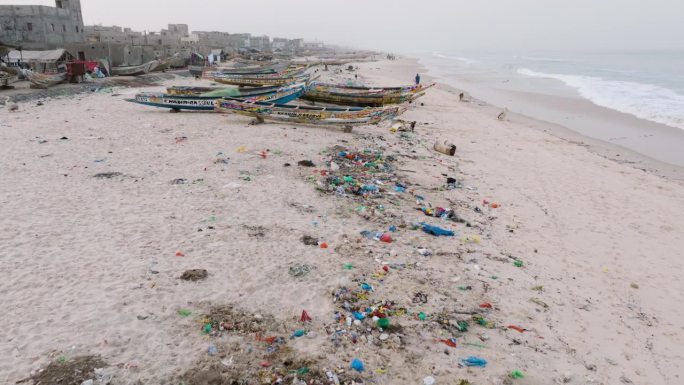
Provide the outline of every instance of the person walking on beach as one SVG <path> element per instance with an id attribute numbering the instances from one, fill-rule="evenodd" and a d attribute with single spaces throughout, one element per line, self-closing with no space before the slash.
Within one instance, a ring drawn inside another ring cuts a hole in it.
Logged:
<path id="1" fill-rule="evenodd" d="M 418 74 L 416 74 L 415 81 L 416 85 L 419 85 L 420 83 L 420 75 Z"/>

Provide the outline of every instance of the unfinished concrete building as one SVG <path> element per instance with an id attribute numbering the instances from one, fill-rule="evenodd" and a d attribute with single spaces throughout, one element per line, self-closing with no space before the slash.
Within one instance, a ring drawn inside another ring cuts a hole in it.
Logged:
<path id="1" fill-rule="evenodd" d="M 85 35 L 80 0 L 55 0 L 55 7 L 36 5 L 0 5 L 0 42 L 21 46 L 24 49 L 50 49 L 63 47 L 67 44 L 80 43 L 85 42 Z"/>

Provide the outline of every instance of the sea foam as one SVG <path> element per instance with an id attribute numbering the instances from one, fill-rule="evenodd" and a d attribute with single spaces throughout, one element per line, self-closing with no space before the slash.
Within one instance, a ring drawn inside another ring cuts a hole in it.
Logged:
<path id="1" fill-rule="evenodd" d="M 633 115 L 640 118 L 684 129 L 684 96 L 670 89 L 655 85 L 626 81 L 607 80 L 597 77 L 536 72 L 526 68 L 520 68 L 516 71 L 522 75 L 531 77 L 555 79 L 577 90 L 581 96 L 597 105 Z"/>

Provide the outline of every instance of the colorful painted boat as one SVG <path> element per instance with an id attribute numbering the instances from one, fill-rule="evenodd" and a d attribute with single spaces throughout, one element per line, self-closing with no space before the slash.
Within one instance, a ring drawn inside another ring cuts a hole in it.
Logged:
<path id="1" fill-rule="evenodd" d="M 221 92 L 228 89 L 238 89 L 235 87 L 208 87 L 186 86 L 173 86 L 166 89 L 166 93 L 172 95 L 199 95 L 214 92 Z M 258 95 L 275 92 L 281 88 L 280 86 L 264 86 L 260 87 L 241 88 L 240 90 L 244 95 Z"/>
<path id="2" fill-rule="evenodd" d="M 284 75 L 278 74 L 274 76 L 254 75 L 230 75 L 216 74 L 213 76 L 213 80 L 219 83 L 241 86 L 280 86 L 292 83 L 305 82 L 310 79 L 310 75 L 306 74 L 303 72 L 296 72 L 298 73 Z"/>
<path id="3" fill-rule="evenodd" d="M 231 100 L 247 100 L 256 102 L 287 103 L 300 97 L 303 93 L 306 87 L 304 83 L 301 83 L 280 88 L 273 92 L 256 94 L 248 89 L 244 90 L 230 88 L 211 93 L 198 95 L 172 95 L 160 93 L 142 93 L 138 94 L 132 99 L 126 99 L 127 101 L 144 105 L 175 110 L 213 111 L 216 99 Z"/>
<path id="4" fill-rule="evenodd" d="M 117 76 L 133 76 L 140 75 L 148 73 L 158 66 L 159 62 L 160 61 L 154 60 L 140 65 L 132 66 L 124 66 L 112 67 L 111 70 L 112 75 Z"/>
<path id="5" fill-rule="evenodd" d="M 407 109 L 403 106 L 393 106 L 374 108 L 346 107 L 323 107 L 296 105 L 286 105 L 269 102 L 261 102 L 221 99 L 217 99 L 215 103 L 217 112 L 230 112 L 242 115 L 255 117 L 258 121 L 271 120 L 290 123 L 318 125 L 337 125 L 349 128 L 360 125 L 376 124 L 399 115 Z"/>
<path id="6" fill-rule="evenodd" d="M 373 88 L 367 87 L 349 86 L 312 82 L 302 98 L 308 100 L 342 105 L 357 106 L 378 107 L 390 104 L 399 104 L 412 101 L 424 95 L 426 90 L 434 85 L 422 86 L 382 87 Z"/>

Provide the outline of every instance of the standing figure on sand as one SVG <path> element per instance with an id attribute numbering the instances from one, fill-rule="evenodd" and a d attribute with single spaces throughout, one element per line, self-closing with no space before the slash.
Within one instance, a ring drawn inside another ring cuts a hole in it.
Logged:
<path id="1" fill-rule="evenodd" d="M 419 85 L 420 83 L 420 79 L 421 79 L 419 74 L 416 74 L 415 81 L 416 85 Z"/>

